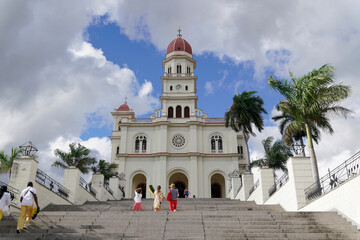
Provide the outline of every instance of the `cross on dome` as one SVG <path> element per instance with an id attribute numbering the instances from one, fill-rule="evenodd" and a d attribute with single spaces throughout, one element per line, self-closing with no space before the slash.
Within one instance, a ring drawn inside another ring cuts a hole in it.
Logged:
<path id="1" fill-rule="evenodd" d="M 123 99 L 125 99 L 125 104 L 127 104 L 127 98 L 128 100 L 127 96 Z"/>
<path id="2" fill-rule="evenodd" d="M 177 36 L 178 37 L 182 37 L 181 32 L 182 31 L 179 26 L 179 29 L 177 31 L 179 32 Z"/>

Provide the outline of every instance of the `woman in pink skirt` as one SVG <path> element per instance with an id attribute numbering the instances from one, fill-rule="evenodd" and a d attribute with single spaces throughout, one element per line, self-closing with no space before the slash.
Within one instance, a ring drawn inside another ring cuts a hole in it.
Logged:
<path id="1" fill-rule="evenodd" d="M 135 195 L 134 199 L 135 203 L 134 202 L 133 210 L 138 211 L 142 210 L 141 206 L 142 190 L 141 188 L 137 188 L 135 191 Z"/>

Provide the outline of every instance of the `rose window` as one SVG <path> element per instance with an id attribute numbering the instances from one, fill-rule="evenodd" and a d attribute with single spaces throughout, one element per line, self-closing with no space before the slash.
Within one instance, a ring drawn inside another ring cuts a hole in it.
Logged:
<path id="1" fill-rule="evenodd" d="M 184 146 L 185 144 L 185 138 L 180 134 L 178 134 L 174 136 L 172 140 L 173 147 L 174 146 L 178 148 L 180 148 Z"/>

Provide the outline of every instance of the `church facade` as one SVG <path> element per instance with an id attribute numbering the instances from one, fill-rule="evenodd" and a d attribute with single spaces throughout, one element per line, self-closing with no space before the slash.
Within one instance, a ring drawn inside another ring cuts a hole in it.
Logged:
<path id="1" fill-rule="evenodd" d="M 162 84 L 161 109 L 156 110 L 148 119 L 136 119 L 135 114 L 126 102 L 113 112 L 113 134 L 110 138 L 112 143 L 111 162 L 117 164 L 119 173 L 125 173 L 125 184 L 124 188 L 126 197 L 132 197 L 136 188 L 142 187 L 145 192 L 144 197 L 151 197 L 147 187 L 161 185 L 162 190 L 166 193 L 170 184 L 174 182 L 182 198 L 185 187 L 190 191 L 190 197 L 203 198 L 225 198 L 231 187 L 227 184 L 228 174 L 236 170 L 241 172 L 244 166 L 247 152 L 245 141 L 241 134 L 237 133 L 230 128 L 225 128 L 224 118 L 210 118 L 198 108 L 196 92 L 197 76 L 195 76 L 196 62 L 192 56 L 192 49 L 189 43 L 179 33 L 177 38 L 170 42 L 168 46 L 165 59 L 162 63 L 165 72 L 161 78 Z"/>

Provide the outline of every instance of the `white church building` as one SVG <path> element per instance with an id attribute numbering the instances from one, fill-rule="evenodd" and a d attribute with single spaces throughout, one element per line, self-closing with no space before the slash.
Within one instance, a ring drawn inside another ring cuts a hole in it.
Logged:
<path id="1" fill-rule="evenodd" d="M 110 138 L 112 143 L 111 162 L 118 165 L 118 172 L 125 174 L 125 184 L 124 188 L 126 197 L 132 197 L 135 188 L 142 187 L 145 192 L 144 197 L 151 197 L 148 189 L 149 185 L 161 185 L 162 190 L 166 193 L 170 184 L 174 182 L 182 198 L 185 187 L 189 189 L 191 197 L 202 198 L 225 198 L 229 190 L 228 174 L 236 170 L 241 172 L 246 163 L 246 145 L 242 136 L 229 128 L 225 128 L 224 118 L 210 118 L 198 108 L 196 92 L 197 77 L 194 72 L 196 68 L 196 62 L 193 58 L 191 45 L 180 34 L 167 47 L 166 58 L 162 62 L 164 74 L 161 78 L 162 84 L 161 109 L 157 110 L 146 119 L 138 119 L 126 102 L 113 112 L 113 133 Z"/>

